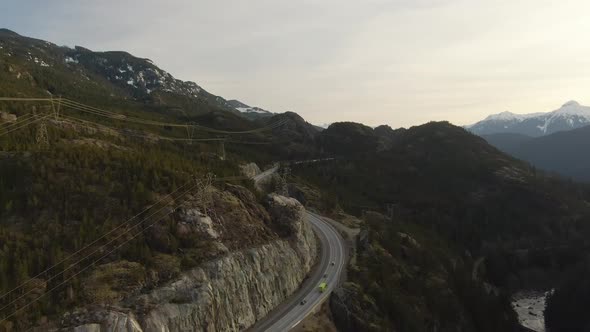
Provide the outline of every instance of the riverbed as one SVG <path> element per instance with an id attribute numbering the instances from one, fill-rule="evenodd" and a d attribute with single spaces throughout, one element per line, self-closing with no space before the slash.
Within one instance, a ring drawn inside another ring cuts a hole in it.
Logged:
<path id="1" fill-rule="evenodd" d="M 525 292 L 520 292 L 515 294 L 512 298 L 512 306 L 518 315 L 519 322 L 525 327 L 538 332 L 545 332 L 545 325 L 544 312 L 546 304 L 546 298 L 549 292 L 538 292 L 529 291 Z"/>

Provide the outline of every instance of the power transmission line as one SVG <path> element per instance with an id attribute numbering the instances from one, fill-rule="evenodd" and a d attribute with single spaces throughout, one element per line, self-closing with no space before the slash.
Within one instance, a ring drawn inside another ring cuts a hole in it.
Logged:
<path id="1" fill-rule="evenodd" d="M 169 197 L 183 188 L 187 186 L 191 182 L 187 182 L 170 193 L 164 196 L 154 203 L 134 216 L 93 241 L 93 242 L 87 245 L 65 258 L 46 269 L 35 276 L 22 283 L 16 287 L 0 296 L 0 300 L 4 298 L 8 295 L 20 288 L 24 287 L 26 285 L 31 281 L 41 276 L 50 271 L 54 268 L 60 265 L 85 250 L 91 247 L 96 244 L 107 236 L 118 230 L 132 221 L 153 207 L 162 202 L 168 197 Z"/>
<path id="2" fill-rule="evenodd" d="M 66 272 L 70 270 L 77 265 L 89 258 L 96 253 L 104 250 L 107 245 L 111 244 L 117 240 L 130 232 L 134 229 L 141 225 L 142 223 L 158 213 L 163 210 L 167 206 L 163 206 L 155 212 L 149 216 L 138 222 L 134 225 L 128 229 L 124 231 L 117 236 L 93 251 L 89 254 L 80 259 L 55 275 L 44 281 L 48 283 L 56 278 L 61 274 L 62 275 Z M 5 309 L 33 291 L 32 289 L 9 302 L 9 303 L 0 308 L 0 312 Z M 175 198 L 178 199 L 185 195 L 198 185 L 195 184 L 187 190 L 180 195 L 182 196 Z"/>
<path id="3" fill-rule="evenodd" d="M 11 293 L 23 287 L 33 280 L 38 278 L 58 266 L 85 250 L 90 248 L 108 235 L 120 229 L 128 224 L 136 218 L 161 202 L 167 197 L 171 196 L 182 188 L 187 186 L 190 182 L 188 182 L 183 185 L 134 216 L 111 230 L 89 244 L 33 277 L 22 283 L 18 286 L 0 296 L 0 299 L 4 298 Z M 212 199 L 210 189 L 213 181 L 240 180 L 249 178 L 240 176 L 216 178 L 212 173 L 208 173 L 204 179 L 198 181 L 192 186 L 179 195 L 176 199 L 180 199 L 195 188 L 198 188 L 197 195 L 199 201 L 206 211 L 207 211 Z M 159 208 L 158 210 L 121 233 L 117 236 L 85 256 L 50 278 L 44 281 L 48 283 L 71 269 L 82 262 L 89 258 L 96 253 L 102 251 L 107 246 L 127 234 L 147 220 L 161 211 L 166 207 L 166 205 Z M 8 307 L 32 292 L 32 289 L 14 299 L 0 309 L 2 311 Z"/>
<path id="4" fill-rule="evenodd" d="M 283 119 L 260 128 L 242 131 L 230 131 L 220 130 L 194 124 L 186 124 L 170 123 L 144 119 L 128 116 L 83 104 L 66 99 L 61 99 L 61 103 L 66 107 L 80 111 L 124 121 L 141 124 L 168 127 L 179 127 L 196 129 L 213 133 L 226 134 L 244 134 L 255 133 L 270 130 L 283 125 L 289 120 Z"/>
<path id="5" fill-rule="evenodd" d="M 36 117 L 35 119 L 28 121 L 24 121 L 27 123 L 23 124 L 21 123 L 16 127 L 10 128 L 10 129 L 2 133 L 0 133 L 0 137 L 4 136 L 18 130 L 28 126 L 32 124 L 45 119 L 49 117 L 51 115 L 47 115 L 42 117 Z"/>
<path id="6" fill-rule="evenodd" d="M 275 129 L 289 121 L 286 119 L 282 119 L 278 121 L 259 128 L 241 131 L 228 131 L 211 128 L 195 124 L 184 124 L 172 123 L 150 120 L 127 116 L 122 114 L 90 106 L 64 98 L 22 98 L 0 97 L 0 101 L 17 101 L 21 102 L 34 101 L 46 101 L 51 102 L 53 108 L 56 101 L 58 104 L 58 109 L 53 111 L 56 117 L 61 106 L 88 113 L 104 117 L 141 124 L 168 127 L 181 127 L 188 128 L 188 127 L 199 130 L 223 134 L 244 134 L 255 133 Z"/>
<path id="7" fill-rule="evenodd" d="M 138 236 L 144 232 L 140 231 L 134 235 L 129 239 L 125 241 L 113 249 L 109 251 L 104 255 L 97 259 L 73 275 L 67 278 L 59 284 L 42 294 L 24 306 L 17 309 L 9 315 L 0 320 L 0 324 L 4 322 L 18 313 L 22 311 L 38 301 L 45 296 L 60 287 L 64 285 L 69 281 L 82 273 L 98 262 L 107 257 L 114 252 L 134 239 Z M 179 204 L 173 209 L 165 215 L 160 218 L 144 228 L 145 230 L 151 227 L 172 213 L 183 204 Z"/>

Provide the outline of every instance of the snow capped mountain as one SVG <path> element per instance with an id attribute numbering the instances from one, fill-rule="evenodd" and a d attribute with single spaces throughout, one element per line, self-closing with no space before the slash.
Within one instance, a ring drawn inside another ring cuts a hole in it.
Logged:
<path id="1" fill-rule="evenodd" d="M 584 106 L 575 101 L 569 101 L 560 108 L 554 111 L 546 113 L 518 114 L 507 112 L 491 115 L 478 123 L 465 127 L 470 131 L 478 135 L 486 135 L 500 133 L 515 133 L 535 137 L 542 136 L 561 131 L 566 131 L 590 125 L 590 107 Z"/>
<path id="2" fill-rule="evenodd" d="M 183 81 L 175 78 L 169 73 L 155 66 L 151 60 L 145 59 L 137 58 L 125 52 L 94 52 L 78 46 L 73 49 L 66 49 L 63 61 L 66 65 L 74 69 L 79 66 L 87 68 L 105 77 L 108 81 L 131 90 L 134 95 L 139 96 L 151 95 L 153 92 L 172 93 L 191 98 L 202 98 L 213 97 L 195 83 L 190 81 Z M 225 103 L 224 99 L 221 104 Z"/>

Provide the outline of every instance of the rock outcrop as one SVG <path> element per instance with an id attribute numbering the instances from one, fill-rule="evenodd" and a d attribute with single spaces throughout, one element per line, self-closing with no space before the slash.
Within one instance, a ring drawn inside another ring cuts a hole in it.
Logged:
<path id="1" fill-rule="evenodd" d="M 246 176 L 251 178 L 261 173 L 261 171 L 257 164 L 255 163 L 250 163 L 242 165 L 240 167 L 241 172 Z"/>
<path id="2" fill-rule="evenodd" d="M 1 111 L 0 114 L 0 122 L 5 123 L 12 123 L 17 121 L 17 116 L 14 114 L 13 114 L 6 112 Z"/>
<path id="3" fill-rule="evenodd" d="M 85 314 L 71 313 L 64 321 L 63 331 L 89 332 L 100 331 L 123 331 L 128 332 L 151 331 L 241 331 L 251 326 L 298 289 L 300 284 L 314 264 L 318 249 L 315 236 L 310 226 L 305 220 L 305 210 L 296 200 L 275 195 L 271 195 L 268 202 L 268 209 L 273 221 L 284 236 L 267 244 L 253 248 L 233 252 L 185 272 L 171 282 L 148 292 L 121 301 L 116 309 L 111 308 L 95 309 Z M 199 223 L 206 226 L 207 222 Z"/>

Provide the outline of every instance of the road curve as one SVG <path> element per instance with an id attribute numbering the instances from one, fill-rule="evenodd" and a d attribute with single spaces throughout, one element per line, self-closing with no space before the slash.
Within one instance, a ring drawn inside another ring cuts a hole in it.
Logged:
<path id="1" fill-rule="evenodd" d="M 278 165 L 274 165 L 273 167 L 260 173 L 251 178 L 257 183 L 261 181 L 267 177 L 273 174 L 277 171 L 279 167 Z"/>
<path id="2" fill-rule="evenodd" d="M 319 261 L 315 268 L 304 282 L 299 290 L 278 307 L 271 312 L 263 319 L 255 324 L 250 330 L 255 331 L 266 331 L 270 332 L 287 331 L 295 327 L 330 295 L 333 290 L 338 284 L 345 264 L 346 254 L 344 240 L 335 228 L 319 216 L 310 212 L 306 212 L 306 218 L 319 238 L 321 245 L 321 253 Z M 319 292 L 319 284 L 324 281 L 328 284 L 324 292 Z M 301 304 L 304 299 L 306 304 Z"/>

